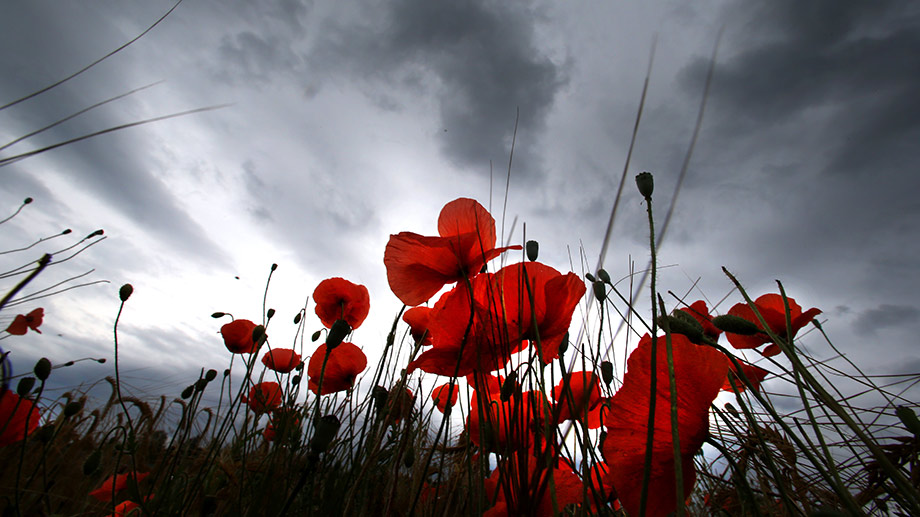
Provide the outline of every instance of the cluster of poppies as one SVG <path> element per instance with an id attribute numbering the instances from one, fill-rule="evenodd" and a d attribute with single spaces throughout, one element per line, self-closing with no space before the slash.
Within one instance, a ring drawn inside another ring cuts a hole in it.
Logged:
<path id="1" fill-rule="evenodd" d="M 494 504 L 488 513 L 498 515 L 526 513 L 549 515 L 571 503 L 580 503 L 586 490 L 601 500 L 621 505 L 631 514 L 639 514 L 647 447 L 652 449 L 646 515 L 666 515 L 676 509 L 676 470 L 671 417 L 671 389 L 676 392 L 678 434 L 684 497 L 691 493 L 695 477 L 693 458 L 708 435 L 708 409 L 720 390 L 744 390 L 746 383 L 756 390 L 768 371 L 738 360 L 732 361 L 714 346 L 723 331 L 715 325 L 705 302 L 697 301 L 680 310 L 676 317 L 693 331 L 669 336 L 674 375 L 671 387 L 664 336 L 644 336 L 630 356 L 622 385 L 613 396 L 603 397 L 600 376 L 592 371 L 569 372 L 553 389 L 551 399 L 539 390 L 525 391 L 510 360 L 520 353 L 530 365 L 533 357 L 546 366 L 563 353 L 573 312 L 587 290 L 584 282 L 573 273 L 563 274 L 539 262 L 528 248 L 529 261 L 505 266 L 491 274 L 484 265 L 504 252 L 521 246 L 497 248 L 494 219 L 477 201 L 463 198 L 447 203 L 438 220 L 438 237 L 405 232 L 390 236 L 384 257 L 390 289 L 410 308 L 403 317 L 422 352 L 408 364 L 407 372 L 422 371 L 452 379 L 434 389 L 432 397 L 441 412 L 456 402 L 457 378 L 462 376 L 473 390 L 465 428 L 471 442 L 484 450 L 497 453 L 501 459 L 486 484 L 487 495 Z M 583 480 L 561 455 L 555 426 L 567 420 L 581 421 L 588 429 L 605 429 L 600 449 L 604 460 L 593 466 L 591 479 Z M 756 299 L 755 306 L 773 334 L 789 340 L 820 311 L 814 308 L 803 312 L 793 299 L 787 298 L 792 325 L 787 331 L 785 307 L 782 296 L 770 294 Z M 728 324 L 723 326 L 730 344 L 739 349 L 755 349 L 772 341 L 752 309 L 743 303 L 730 308 Z M 760 352 L 766 357 L 775 353 L 778 347 L 773 343 Z M 422 306 L 446 286 L 450 287 L 429 306 Z M 648 433 L 651 408 L 655 407 L 652 432 Z M 555 487 L 551 498 L 548 485 Z"/>
<path id="2" fill-rule="evenodd" d="M 321 282 L 314 291 L 315 313 L 327 330 L 327 340 L 315 349 L 306 366 L 309 390 L 321 396 L 353 388 L 357 376 L 367 367 L 367 356 L 357 345 L 343 340 L 351 331 L 359 327 L 367 317 L 370 308 L 369 293 L 365 287 L 341 278 L 330 278 Z M 282 408 L 284 389 L 277 381 L 262 381 L 252 385 L 242 400 L 255 414 L 269 414 L 269 421 L 263 435 L 270 440 L 274 439 L 278 429 L 300 424 L 294 408 Z M 264 327 L 246 319 L 236 319 L 220 327 L 220 331 L 227 349 L 234 354 L 256 354 L 267 340 Z M 280 374 L 286 374 L 303 369 L 304 364 L 301 357 L 294 349 L 269 347 L 260 360 L 266 368 Z"/>

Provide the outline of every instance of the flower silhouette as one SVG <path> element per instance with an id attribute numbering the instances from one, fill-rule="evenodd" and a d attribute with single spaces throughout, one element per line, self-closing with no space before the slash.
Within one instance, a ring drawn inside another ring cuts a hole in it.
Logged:
<path id="1" fill-rule="evenodd" d="M 8 445 L 22 440 L 37 429 L 40 417 L 39 411 L 31 400 L 19 397 L 15 392 L 7 390 L 0 390 L 0 447 Z"/>
<path id="2" fill-rule="evenodd" d="M 409 232 L 403 232 L 391 236 L 385 249 L 384 258 L 389 285 L 393 293 L 406 305 L 415 306 L 427 301 L 445 285 L 472 278 L 478 274 L 485 264 L 508 249 L 521 249 L 521 245 L 495 249 L 496 235 L 494 220 L 487 210 L 474 199 L 460 198 L 446 204 L 441 211 L 438 222 L 438 237 L 429 237 Z"/>
<path id="3" fill-rule="evenodd" d="M 314 289 L 313 300 L 316 305 L 315 311 L 325 327 L 330 328 L 336 320 L 343 319 L 348 322 L 352 329 L 358 328 L 368 315 L 370 307 L 369 292 L 365 286 L 356 284 L 342 278 L 337 277 L 324 280 Z"/>
<path id="4" fill-rule="evenodd" d="M 301 364 L 301 356 L 292 349 L 276 348 L 268 351 L 262 358 L 262 363 L 268 368 L 280 373 L 289 373 Z"/>
<path id="5" fill-rule="evenodd" d="M 282 390 L 280 386 L 277 382 L 261 382 L 251 387 L 247 398 L 246 396 L 241 397 L 243 402 L 247 404 L 254 412 L 259 414 L 266 413 L 279 407 L 282 401 Z"/>
<path id="6" fill-rule="evenodd" d="M 356 377 L 367 367 L 367 357 L 361 349 L 352 343 L 344 342 L 330 351 L 326 360 L 327 348 L 325 344 L 320 345 L 311 357 L 307 367 L 307 371 L 309 379 L 308 386 L 313 393 L 323 395 L 350 389 L 354 384 Z M 322 374 L 321 394 L 316 392 L 320 389 L 320 378 Z M 323 374 L 323 366 L 325 360 L 325 371 Z"/>
<path id="7" fill-rule="evenodd" d="M 238 319 L 222 326 L 220 330 L 222 336 L 224 340 L 225 345 L 230 352 L 239 354 L 252 353 L 257 350 L 258 345 L 253 339 L 253 332 L 256 326 L 252 321 L 244 319 Z"/>
<path id="8" fill-rule="evenodd" d="M 24 315 L 20 314 L 15 317 L 12 323 L 8 326 L 6 330 L 9 334 L 16 335 L 26 335 L 28 328 L 41 334 L 41 331 L 37 328 L 43 323 L 44 309 L 42 308 L 37 308 Z"/>
<path id="9" fill-rule="evenodd" d="M 811 308 L 804 312 L 792 297 L 787 297 L 789 305 L 791 331 L 787 332 L 785 307 L 781 295 L 772 293 L 760 296 L 753 303 L 773 333 L 784 339 L 791 339 L 795 337 L 796 333 L 822 311 L 816 308 Z M 737 349 L 752 349 L 767 343 L 772 343 L 771 338 L 763 332 L 750 336 L 726 332 L 726 336 L 732 346 Z M 728 314 L 742 318 L 752 322 L 763 330 L 759 320 L 749 305 L 745 303 L 738 303 L 729 310 Z M 779 346 L 771 346 L 763 351 L 763 356 L 771 356 L 780 353 Z"/>

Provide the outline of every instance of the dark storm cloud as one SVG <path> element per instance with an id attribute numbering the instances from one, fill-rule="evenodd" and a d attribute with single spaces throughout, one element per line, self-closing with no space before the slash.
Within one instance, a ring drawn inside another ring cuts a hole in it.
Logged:
<path id="1" fill-rule="evenodd" d="M 547 116 L 557 94 L 567 81 L 566 66 L 553 63 L 539 46 L 535 25 L 537 14 L 516 4 L 469 1 L 452 3 L 403 0 L 389 4 L 389 12 L 371 12 L 368 26 L 346 25 L 336 27 L 314 53 L 313 60 L 323 67 L 344 67 L 368 79 L 384 78 L 393 86 L 433 89 L 438 101 L 442 127 L 437 128 L 443 153 L 456 164 L 484 174 L 491 159 L 499 171 L 504 168 L 510 151 L 516 108 L 521 109 L 515 155 L 517 173 L 530 176 L 539 175 L 540 167 L 536 150 Z"/>

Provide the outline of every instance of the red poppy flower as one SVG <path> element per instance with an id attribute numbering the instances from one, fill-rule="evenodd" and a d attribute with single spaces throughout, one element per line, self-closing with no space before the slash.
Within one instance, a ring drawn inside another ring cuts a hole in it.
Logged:
<path id="1" fill-rule="evenodd" d="M 822 312 L 816 308 L 811 308 L 804 312 L 792 297 L 788 297 L 791 325 L 791 332 L 786 332 L 786 319 L 784 303 L 781 294 L 764 294 L 753 302 L 773 333 L 785 339 L 792 339 L 800 329 L 809 323 L 816 316 Z M 745 349 L 756 348 L 763 344 L 773 342 L 765 332 L 749 336 L 725 332 L 729 342 L 737 349 Z M 752 309 L 745 303 L 738 303 L 729 310 L 728 314 L 740 317 L 752 322 L 760 328 L 762 327 Z M 765 351 L 765 354 L 776 355 L 770 353 Z"/>
<path id="2" fill-rule="evenodd" d="M 477 275 L 485 264 L 508 249 L 522 249 L 518 246 L 495 248 L 496 236 L 494 220 L 487 210 L 473 199 L 460 198 L 446 204 L 440 214 L 438 224 L 439 237 L 428 237 L 409 232 L 391 235 L 385 250 L 384 259 L 389 284 L 393 293 L 406 305 L 415 306 L 427 301 L 444 286 Z"/>
<path id="3" fill-rule="evenodd" d="M 114 512 L 109 517 L 122 517 L 130 515 L 137 509 L 141 506 L 139 504 L 129 500 L 127 500 L 119 504 L 114 507 Z"/>
<path id="4" fill-rule="evenodd" d="M 740 360 L 739 361 L 743 372 L 747 378 L 751 383 L 754 390 L 759 392 L 760 385 L 765 378 L 770 373 L 766 370 Z M 746 387 L 737 374 L 737 370 L 733 363 L 731 363 L 729 373 L 722 387 L 723 391 L 733 392 L 732 387 L 733 383 L 739 393 L 744 391 Z"/>
<path id="5" fill-rule="evenodd" d="M 280 435 L 285 435 L 291 432 L 300 425 L 300 414 L 297 408 L 289 407 L 291 408 L 279 408 L 272 411 L 268 423 L 263 431 L 263 437 L 268 441 L 272 441 Z"/>
<path id="6" fill-rule="evenodd" d="M 584 490 L 581 478 L 565 463 L 560 461 L 557 466 L 543 467 L 532 454 L 528 454 L 525 471 L 517 452 L 499 462 L 496 468 L 484 483 L 488 500 L 496 500 L 495 506 L 484 512 L 483 516 L 532 515 L 540 517 L 563 514 L 566 506 L 582 501 Z M 554 503 L 558 511 L 554 511 Z"/>
<path id="7" fill-rule="evenodd" d="M 573 372 L 565 376 L 553 390 L 553 398 L 557 404 L 558 417 L 556 422 L 560 423 L 566 420 L 583 420 L 587 410 L 587 419 L 586 424 L 589 429 L 598 429 L 601 424 L 601 415 L 603 398 L 600 389 L 600 383 L 597 375 L 592 372 Z M 564 391 L 566 384 L 569 389 L 568 393 Z"/>
<path id="8" fill-rule="evenodd" d="M 19 397 L 15 392 L 7 390 L 0 390 L 0 447 L 8 445 L 22 440 L 37 429 L 40 418 L 39 411 L 31 400 Z"/>
<path id="9" fill-rule="evenodd" d="M 676 509 L 675 492 L 676 488 L 670 409 L 670 394 L 665 337 L 657 338 L 656 365 L 651 363 L 652 339 L 646 334 L 629 357 L 622 387 L 609 401 L 612 416 L 606 420 L 607 435 L 601 448 L 604 458 L 611 470 L 610 474 L 621 503 L 630 515 L 639 515 L 647 435 L 650 398 L 651 368 L 656 370 L 657 386 L 651 467 L 646 516 L 665 516 Z M 728 360 L 718 351 L 710 347 L 695 345 L 682 335 L 671 335 L 677 399 L 678 429 L 685 498 L 691 493 L 695 480 L 694 457 L 708 433 L 709 407 L 721 388 L 728 372 Z"/>
<path id="10" fill-rule="evenodd" d="M 243 396 L 242 401 L 248 405 L 256 413 L 265 413 L 277 408 L 281 405 L 282 399 L 282 390 L 280 386 L 277 382 L 262 382 L 254 385 L 250 388 L 248 397 Z"/>
<path id="11" fill-rule="evenodd" d="M 352 329 L 357 329 L 367 317 L 370 307 L 369 292 L 365 286 L 353 283 L 345 279 L 336 277 L 324 280 L 314 289 L 313 300 L 316 305 L 315 310 L 316 314 L 327 328 L 331 328 L 334 322 L 339 319 L 343 319 L 348 322 Z"/>
<path id="12" fill-rule="evenodd" d="M 328 394 L 349 389 L 353 387 L 356 377 L 367 367 L 367 358 L 363 351 L 351 342 L 344 342 L 332 349 L 326 362 L 325 370 L 322 381 L 322 391 L 320 395 Z M 321 344 L 310 358 L 307 369 L 309 380 L 308 386 L 311 391 L 318 393 L 320 376 L 323 371 L 323 365 L 326 355 L 326 344 Z"/>
<path id="13" fill-rule="evenodd" d="M 538 262 L 526 262 L 507 266 L 495 273 L 494 278 L 496 287 L 485 295 L 496 319 L 506 323 L 508 336 L 515 340 L 517 335 L 534 343 L 539 340 L 539 352 L 542 362 L 547 363 L 558 356 L 558 350 L 569 328 L 574 310 L 586 291 L 585 283 L 574 273 L 563 275 L 551 267 Z"/>
<path id="14" fill-rule="evenodd" d="M 508 340 L 503 337 L 503 324 L 482 300 L 488 292 L 492 274 L 487 273 L 475 277 L 471 283 L 474 293 L 472 301 L 469 289 L 465 284 L 460 284 L 440 298 L 430 313 L 429 330 L 432 335 L 432 346 L 408 365 L 407 370 L 410 374 L 417 369 L 444 376 L 456 376 L 467 375 L 475 371 L 488 372 L 499 370 L 509 361 L 513 351 Z"/>
<path id="15" fill-rule="evenodd" d="M 387 399 L 387 409 L 391 418 L 390 422 L 395 425 L 405 418 L 410 416 L 414 406 L 415 398 L 411 390 L 405 388 L 401 388 L 398 383 L 389 391 Z"/>
<path id="16" fill-rule="evenodd" d="M 115 475 L 108 478 L 96 489 L 90 492 L 89 495 L 103 502 L 107 502 L 112 500 L 112 494 L 120 492 L 128 487 L 129 478 L 136 476 L 136 483 L 139 483 L 150 474 L 147 472 L 126 472 L 126 473 Z"/>
<path id="17" fill-rule="evenodd" d="M 474 391 L 470 404 L 470 413 L 467 419 L 467 429 L 472 443 L 503 455 L 512 451 L 530 449 L 535 439 L 534 434 L 543 432 L 544 418 L 547 401 L 543 393 L 538 391 L 518 392 L 509 397 L 507 401 L 502 401 L 500 395 Z M 487 433 L 486 442 L 482 440 L 481 430 Z"/>
<path id="18" fill-rule="evenodd" d="M 678 310 L 686 312 L 699 322 L 703 328 L 703 334 L 711 339 L 717 341 L 722 332 L 712 324 L 712 317 L 709 312 L 706 301 L 700 300 Z"/>
<path id="19" fill-rule="evenodd" d="M 38 328 L 43 322 L 44 308 L 37 308 L 24 315 L 20 314 L 15 317 L 12 323 L 8 326 L 6 330 L 9 334 L 16 335 L 26 335 L 28 328 L 41 334 L 41 332 Z"/>
<path id="20" fill-rule="evenodd" d="M 402 319 L 410 326 L 410 334 L 416 342 L 422 341 L 421 346 L 427 346 L 431 345 L 431 335 L 428 329 L 429 320 L 431 309 L 430 307 L 413 307 L 404 312 Z"/>
<path id="21" fill-rule="evenodd" d="M 238 319 L 222 326 L 220 330 L 222 336 L 226 347 L 233 353 L 243 354 L 248 353 L 254 353 L 257 349 L 257 344 L 252 337 L 256 324 L 249 320 L 242 319 Z"/>
<path id="22" fill-rule="evenodd" d="M 435 387 L 432 392 L 431 397 L 439 410 L 443 413 L 449 405 L 452 407 L 457 403 L 459 393 L 458 386 L 455 382 L 451 390 L 450 383 L 448 383 Z"/>
<path id="23" fill-rule="evenodd" d="M 268 351 L 262 358 L 262 363 L 268 368 L 280 373 L 288 373 L 295 369 L 301 362 L 301 357 L 292 349 L 276 348 Z"/>
<path id="24" fill-rule="evenodd" d="M 487 374 L 479 372 L 474 372 L 467 375 L 466 378 L 468 384 L 478 391 L 483 391 L 497 396 L 500 393 L 501 387 L 505 380 L 503 376 Z"/>

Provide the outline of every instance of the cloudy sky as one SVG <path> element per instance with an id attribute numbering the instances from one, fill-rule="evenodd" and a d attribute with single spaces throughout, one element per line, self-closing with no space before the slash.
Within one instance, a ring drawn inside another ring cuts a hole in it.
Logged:
<path id="1" fill-rule="evenodd" d="M 7 270 L 73 243 L 99 227 L 108 239 L 39 277 L 28 292 L 95 268 L 89 279 L 110 280 L 0 314 L 2 328 L 18 312 L 45 306 L 44 332 L 0 341 L 21 373 L 43 355 L 58 363 L 83 357 L 112 357 L 111 326 L 118 308 L 117 286 L 130 281 L 136 289 L 122 317 L 120 343 L 128 378 L 152 390 L 177 391 L 194 379 L 200 367 L 222 369 L 228 361 L 212 311 L 259 321 L 269 266 L 278 263 L 267 302 L 279 312 L 270 332 L 273 346 L 289 346 L 294 338 L 292 318 L 321 279 L 338 275 L 366 285 L 371 291 L 372 315 L 353 340 L 371 354 L 380 349 L 400 304 L 388 288 L 381 256 L 389 234 L 407 230 L 432 236 L 440 208 L 455 197 L 475 197 L 493 213 L 510 242 L 537 239 L 543 260 L 561 271 L 594 269 L 623 168 L 653 41 L 658 37 L 648 95 L 605 266 L 616 281 L 648 260 L 645 211 L 631 179 L 644 169 L 656 174 L 655 206 L 661 222 L 674 193 L 693 130 L 717 33 L 723 32 L 701 131 L 660 250 L 660 290 L 691 295 L 717 302 L 732 290 L 720 267 L 732 270 L 754 295 L 775 291 L 777 278 L 804 308 L 819 307 L 835 345 L 871 372 L 920 372 L 918 289 L 920 158 L 920 7 L 906 2 L 708 0 L 697 2 L 348 2 L 187 0 L 142 39 L 79 77 L 39 97 L 0 111 L 0 145 L 101 101 L 153 83 L 157 85 L 93 110 L 0 152 L 0 160 L 106 127 L 222 103 L 230 106 L 113 133 L 0 167 L 0 218 L 12 213 L 27 195 L 36 201 L 0 230 L 0 249 L 14 249 L 71 227 L 75 232 L 21 253 L 0 256 Z M 174 5 L 172 1 L 35 1 L 0 4 L 0 106 L 59 80 L 137 36 Z M 63 384 L 95 380 L 113 371 L 109 364 L 81 363 L 55 374 Z M 506 211 L 502 211 L 512 135 L 520 111 Z M 823 358 L 831 355 L 813 333 L 802 341 Z M 733 293 L 717 310 L 723 313 L 741 298 Z"/>

